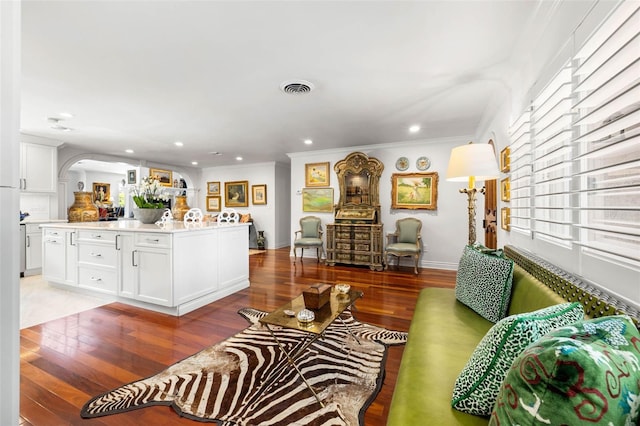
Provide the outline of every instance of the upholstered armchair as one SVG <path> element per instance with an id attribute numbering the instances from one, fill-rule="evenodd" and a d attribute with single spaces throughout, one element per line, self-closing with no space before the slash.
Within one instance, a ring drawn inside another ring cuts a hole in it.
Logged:
<path id="1" fill-rule="evenodd" d="M 301 261 L 304 254 L 304 249 L 316 247 L 318 263 L 320 261 L 321 255 L 324 252 L 322 236 L 323 232 L 320 218 L 315 216 L 307 216 L 300 219 L 300 230 L 295 231 L 294 248 L 294 263 L 297 259 L 296 252 L 297 247 L 301 249 Z"/>
<path id="2" fill-rule="evenodd" d="M 385 271 L 389 264 L 388 256 L 392 255 L 398 258 L 397 262 L 399 266 L 399 257 L 413 257 L 415 262 L 414 271 L 418 275 L 418 262 L 422 250 L 421 243 L 421 233 L 422 223 L 419 219 L 411 218 L 404 218 L 396 221 L 396 232 L 387 235 L 387 243 L 384 254 L 385 264 Z"/>

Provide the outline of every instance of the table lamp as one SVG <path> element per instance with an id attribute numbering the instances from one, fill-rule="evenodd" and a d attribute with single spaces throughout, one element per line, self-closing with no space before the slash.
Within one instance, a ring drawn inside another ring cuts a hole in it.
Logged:
<path id="1" fill-rule="evenodd" d="M 446 178 L 448 181 L 461 182 L 468 182 L 469 188 L 460 189 L 460 193 L 466 193 L 468 197 L 469 246 L 475 244 L 476 240 L 475 210 L 476 202 L 476 192 L 484 193 L 485 189 L 483 186 L 479 191 L 475 186 L 476 182 L 499 178 L 499 172 L 496 158 L 493 146 L 488 144 L 475 144 L 471 143 L 453 148 L 451 152 Z"/>

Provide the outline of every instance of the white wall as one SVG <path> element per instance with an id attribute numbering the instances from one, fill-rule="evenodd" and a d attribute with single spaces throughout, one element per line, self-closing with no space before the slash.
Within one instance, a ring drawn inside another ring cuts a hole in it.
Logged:
<path id="1" fill-rule="evenodd" d="M 386 244 L 386 234 L 395 231 L 395 221 L 405 217 L 416 217 L 422 221 L 423 254 L 420 260 L 421 267 L 444 269 L 456 269 L 463 249 L 468 240 L 467 195 L 458 193 L 465 184 L 446 182 L 446 174 L 451 148 L 470 142 L 468 137 L 462 136 L 446 139 L 397 142 L 382 145 L 356 146 L 349 149 L 331 150 L 288 154 L 291 159 L 291 231 L 299 230 L 299 218 L 312 214 L 321 218 L 325 229 L 327 223 L 333 223 L 333 213 L 310 213 L 302 211 L 302 197 L 301 192 L 305 182 L 305 164 L 329 161 L 331 170 L 330 185 L 334 190 L 334 204 L 339 201 L 339 185 L 333 168 L 336 162 L 341 160 L 354 151 L 362 152 L 381 161 L 384 167 L 380 182 L 381 221 Z M 416 167 L 416 160 L 422 156 L 427 156 L 431 161 L 431 167 L 425 172 L 437 172 L 439 177 L 437 196 L 437 210 L 421 210 L 391 209 L 391 178 L 393 173 L 414 173 L 419 171 Z M 483 241 L 480 215 L 484 204 L 481 196 L 476 207 L 478 212 L 476 216 L 479 242 Z M 403 155 L 411 162 L 408 170 L 401 172 L 395 168 L 396 160 Z M 293 233 L 288 243 L 293 244 Z M 307 253 L 310 257 L 316 253 Z"/>
<path id="2" fill-rule="evenodd" d="M 206 190 L 208 181 L 220 181 L 221 208 L 225 208 L 225 182 L 242 181 L 248 181 L 248 207 L 233 207 L 237 212 L 244 214 L 251 213 L 256 230 L 263 230 L 266 241 L 266 248 L 271 249 L 278 248 L 288 245 L 289 241 L 285 236 L 289 232 L 281 224 L 289 222 L 290 213 L 287 195 L 282 193 L 289 189 L 288 166 L 273 162 L 246 165 L 238 165 L 206 168 L 202 170 L 199 186 L 206 189 L 199 193 L 199 203 L 203 206 L 203 212 L 213 214 L 217 212 L 206 212 Z M 265 184 L 267 188 L 267 205 L 253 205 L 251 201 L 251 186 Z"/>

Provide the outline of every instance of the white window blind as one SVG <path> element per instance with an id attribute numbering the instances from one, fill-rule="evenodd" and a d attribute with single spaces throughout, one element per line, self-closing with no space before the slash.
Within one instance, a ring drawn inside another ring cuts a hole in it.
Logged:
<path id="1" fill-rule="evenodd" d="M 572 169 L 571 157 L 572 121 L 572 71 L 570 63 L 566 63 L 534 100 L 532 108 L 533 174 L 534 200 L 533 204 L 534 218 L 534 231 L 537 236 L 564 245 L 569 245 L 572 239 L 571 181 Z"/>
<path id="2" fill-rule="evenodd" d="M 527 110 L 518 117 L 510 127 L 509 132 L 511 143 L 510 150 L 511 148 L 510 181 L 511 186 L 510 197 L 510 226 L 512 231 L 519 232 L 527 234 L 531 234 L 531 197 L 532 193 L 531 178 L 531 172 L 530 123 L 530 110 Z"/>
<path id="3" fill-rule="evenodd" d="M 576 101 L 573 111 L 575 118 L 574 160 L 576 172 L 574 178 L 579 210 L 579 243 L 585 251 L 640 264 L 640 2 L 626 1 L 612 14 L 574 57 L 577 67 L 574 74 Z"/>

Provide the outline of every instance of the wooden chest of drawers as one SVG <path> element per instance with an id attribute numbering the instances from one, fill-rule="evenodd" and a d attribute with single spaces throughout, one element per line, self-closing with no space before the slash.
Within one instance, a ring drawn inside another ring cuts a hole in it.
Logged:
<path id="1" fill-rule="evenodd" d="M 383 224 L 359 224 L 335 223 L 327 225 L 326 243 L 327 247 L 326 252 L 328 265 L 333 266 L 337 263 L 369 266 L 370 270 L 383 271 Z"/>

